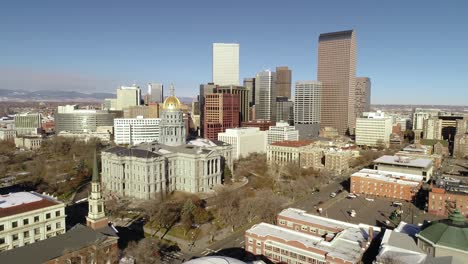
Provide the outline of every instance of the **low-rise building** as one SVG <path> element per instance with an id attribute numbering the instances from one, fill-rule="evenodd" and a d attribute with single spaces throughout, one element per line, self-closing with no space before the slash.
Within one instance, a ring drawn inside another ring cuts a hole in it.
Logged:
<path id="1" fill-rule="evenodd" d="M 334 139 L 334 138 L 338 138 L 340 136 L 337 129 L 332 127 L 325 127 L 321 129 L 320 130 L 320 137 Z"/>
<path id="2" fill-rule="evenodd" d="M 218 140 L 225 142 L 233 146 L 233 155 L 234 159 L 238 159 L 242 157 L 246 157 L 251 153 L 259 152 L 257 153 L 264 153 L 266 148 L 266 132 L 261 130 L 256 127 L 243 127 L 239 128 L 227 129 L 224 133 L 218 133 Z"/>
<path id="3" fill-rule="evenodd" d="M 437 154 L 433 154 L 429 155 L 430 154 L 424 154 L 402 150 L 396 153 L 395 152 L 395 156 L 400 156 L 404 157 L 415 158 L 430 159 L 433 161 L 434 169 L 439 169 L 442 165 L 442 155 Z"/>
<path id="4" fill-rule="evenodd" d="M 4 195 L 0 195 L 0 252 L 23 246 L 61 234 L 65 233 L 65 204 L 52 197 L 46 195 L 42 195 L 34 192 L 17 192 Z"/>
<path id="5" fill-rule="evenodd" d="M 160 116 L 160 107 L 158 103 L 151 103 L 148 105 L 143 105 L 131 106 L 124 109 L 123 110 L 123 118 L 136 118 L 140 116 L 144 118 L 159 118 Z"/>
<path id="6" fill-rule="evenodd" d="M 306 140 L 301 141 L 289 141 L 275 142 L 267 146 L 267 161 L 272 164 L 276 164 L 281 166 L 290 163 L 299 163 L 299 159 L 301 150 L 306 146 L 312 144 L 312 141 Z"/>
<path id="7" fill-rule="evenodd" d="M 16 131 L 13 129 L 0 128 L 0 141 L 4 140 L 5 141 L 14 141 L 14 139 L 16 135 Z"/>
<path id="8" fill-rule="evenodd" d="M 254 226 L 245 232 L 245 250 L 253 254 L 263 256 L 275 263 L 314 263 L 318 264 L 335 263 L 361 263 L 364 254 L 372 241 L 380 232 L 380 228 L 363 224 L 352 224 L 336 220 L 309 214 L 302 210 L 290 208 L 284 210 L 278 214 L 277 226 L 265 223 L 261 223 Z"/>
<path id="9" fill-rule="evenodd" d="M 14 140 L 16 148 L 24 149 L 29 150 L 36 150 L 40 148 L 43 140 L 44 139 L 40 136 L 19 136 L 21 137 L 16 137 Z"/>
<path id="10" fill-rule="evenodd" d="M 86 142 L 91 141 L 89 140 L 97 139 L 101 141 L 102 142 L 110 142 L 112 139 L 112 127 L 110 127 L 111 131 L 99 131 L 99 127 L 97 132 L 90 131 L 92 132 L 90 132 L 74 133 L 66 131 L 62 131 L 57 134 L 57 136 L 68 138 L 72 138 Z"/>
<path id="11" fill-rule="evenodd" d="M 459 180 L 443 179 L 439 179 L 436 183 L 432 188 L 429 194 L 428 205 L 428 212 L 435 215 L 448 216 L 453 210 L 458 209 L 463 216 L 468 217 L 468 186 L 461 184 Z"/>
<path id="12" fill-rule="evenodd" d="M 375 170 L 378 170 L 392 172 L 399 172 L 403 173 L 419 175 L 423 176 L 425 182 L 427 182 L 432 178 L 433 172 L 433 163 L 431 159 L 427 158 L 413 158 L 402 156 L 395 156 L 385 155 L 373 161 Z"/>
<path id="13" fill-rule="evenodd" d="M 371 195 L 381 197 L 398 199 L 412 201 L 421 187 L 423 180 L 423 176 L 411 174 L 365 169 L 361 169 L 360 171 L 351 175 L 350 193 Z"/>
<path id="14" fill-rule="evenodd" d="M 270 127 L 274 125 L 274 122 L 269 120 L 259 119 L 255 119 L 257 120 L 252 120 L 247 122 L 243 122 L 241 123 L 241 127 L 257 127 L 261 130 L 259 131 L 265 131 L 269 129 Z"/>
<path id="15" fill-rule="evenodd" d="M 151 142 L 159 140 L 160 125 L 161 119 L 157 118 L 145 118 L 141 117 L 135 118 L 118 118 L 114 119 L 114 140 L 116 144 L 125 144 L 134 145 L 139 144 L 145 142 Z"/>
<path id="16" fill-rule="evenodd" d="M 352 153 L 348 151 L 329 151 L 325 153 L 325 169 L 329 171 L 340 175 L 348 171 L 349 167 L 349 162 L 352 157 Z"/>
<path id="17" fill-rule="evenodd" d="M 281 122 L 277 122 L 275 126 L 270 126 L 269 130 L 267 132 L 267 144 L 271 144 L 275 142 L 286 141 L 295 141 L 299 140 L 299 131 L 294 128 L 296 127 L 289 125 L 289 123 L 288 122 L 280 121 Z"/>
<path id="18" fill-rule="evenodd" d="M 468 256 L 468 241 L 467 237 L 468 231 L 468 224 L 465 219 L 461 214 L 457 208 L 449 215 L 448 219 L 438 220 L 440 221 L 434 221 L 425 226 L 423 226 L 422 231 L 416 234 L 418 246 L 431 257 L 447 257 L 452 259 L 452 263 L 466 263 Z"/>
<path id="19" fill-rule="evenodd" d="M 303 168 L 313 168 L 319 170 L 323 168 L 324 166 L 324 158 L 325 154 L 323 149 L 318 147 L 312 146 L 307 146 L 301 150 L 299 154 L 300 156 L 300 166 Z"/>

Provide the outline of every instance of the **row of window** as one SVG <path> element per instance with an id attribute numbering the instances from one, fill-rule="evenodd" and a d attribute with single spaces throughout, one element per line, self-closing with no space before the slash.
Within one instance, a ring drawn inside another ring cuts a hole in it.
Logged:
<path id="1" fill-rule="evenodd" d="M 31 224 L 30 223 L 30 218 L 25 218 L 22 220 L 23 226 Z M 15 221 L 11 222 L 11 228 L 17 228 L 19 225 L 19 221 Z M 40 215 L 38 215 L 33 217 L 33 223 L 38 223 L 40 220 Z M 5 230 L 7 228 L 6 224 L 0 224 L 0 232 Z M 55 211 L 55 217 L 59 217 L 61 215 L 60 210 L 56 210 L 58 211 Z M 46 213 L 45 218 L 46 219 L 50 219 L 52 215 L 52 213 Z"/>
<path id="2" fill-rule="evenodd" d="M 33 236 L 40 235 L 41 233 L 40 228 L 35 228 L 32 230 L 28 230 L 23 232 L 23 238 L 29 238 L 32 233 L 35 235 Z M 18 241 L 20 233 L 16 233 L 11 235 L 11 240 L 14 241 Z M 61 229 L 62 227 L 62 223 L 60 222 L 56 222 L 55 225 L 55 229 Z M 52 231 L 52 224 L 48 224 L 47 226 L 46 224 L 46 232 Z M 6 241 L 6 237 L 0 237 L 0 245 L 4 244 Z"/>

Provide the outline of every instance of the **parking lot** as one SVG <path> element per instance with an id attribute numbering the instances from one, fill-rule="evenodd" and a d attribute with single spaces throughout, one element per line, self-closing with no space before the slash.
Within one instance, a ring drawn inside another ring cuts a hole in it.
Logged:
<path id="1" fill-rule="evenodd" d="M 346 198 L 346 195 L 339 195 L 334 198 L 330 198 L 334 202 L 328 201 L 326 202 L 330 205 L 323 208 L 321 215 L 331 218 L 353 223 L 362 223 L 380 226 L 386 221 L 394 210 L 401 209 L 403 212 L 401 216 L 401 221 L 416 224 L 423 223 L 425 219 L 431 221 L 439 219 L 437 217 L 426 213 L 408 202 L 400 201 L 402 206 L 396 206 L 392 205 L 393 200 L 383 198 L 371 197 L 370 196 L 368 201 L 363 195 L 352 199 Z M 350 213 L 353 209 L 356 213 L 355 217 L 351 217 Z M 309 213 L 319 214 L 317 211 Z"/>

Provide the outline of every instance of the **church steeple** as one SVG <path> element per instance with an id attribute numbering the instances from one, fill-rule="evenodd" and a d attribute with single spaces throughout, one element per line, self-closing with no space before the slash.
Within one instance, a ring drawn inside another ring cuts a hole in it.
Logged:
<path id="1" fill-rule="evenodd" d="M 88 198 L 89 210 L 87 218 L 86 216 L 88 226 L 94 229 L 98 229 L 104 227 L 108 225 L 108 219 L 105 214 L 104 201 L 101 192 L 101 186 L 99 174 L 99 169 L 96 151 L 94 153 L 93 167 L 93 171 L 91 185 L 91 192 Z"/>

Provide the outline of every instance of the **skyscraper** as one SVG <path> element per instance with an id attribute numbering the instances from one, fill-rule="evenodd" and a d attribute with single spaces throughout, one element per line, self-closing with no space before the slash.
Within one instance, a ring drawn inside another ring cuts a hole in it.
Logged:
<path id="1" fill-rule="evenodd" d="M 243 82 L 243 86 L 248 90 L 250 95 L 249 100 L 249 106 L 251 106 L 255 105 L 255 78 L 244 78 Z"/>
<path id="2" fill-rule="evenodd" d="M 119 88 L 117 90 L 116 110 L 122 110 L 127 107 L 136 106 L 141 104 L 141 91 L 139 87 L 135 85 L 127 87 L 128 86 L 122 86 Z"/>
<path id="3" fill-rule="evenodd" d="M 322 83 L 315 81 L 300 81 L 296 83 L 295 88 L 294 113 L 294 125 L 299 132 L 299 136 L 301 140 L 314 138 L 318 136 L 320 131 L 320 124 L 322 96 Z"/>
<path id="4" fill-rule="evenodd" d="M 276 121 L 276 73 L 269 70 L 264 71 L 260 72 L 256 75 L 255 82 L 255 119 L 263 119 L 272 121 Z"/>
<path id="5" fill-rule="evenodd" d="M 148 101 L 154 103 L 162 103 L 164 99 L 163 94 L 163 84 L 157 83 L 149 83 L 148 86 Z"/>
<path id="6" fill-rule="evenodd" d="M 371 82 L 369 78 L 367 77 L 356 77 L 355 100 L 356 98 L 356 118 L 362 117 L 362 113 L 371 111 L 370 110 L 371 86 Z"/>
<path id="7" fill-rule="evenodd" d="M 240 121 L 239 100 L 240 96 L 239 94 L 221 93 L 214 93 L 205 95 L 204 128 L 204 132 L 203 137 L 212 140 L 217 140 L 218 134 L 224 132 L 228 128 L 235 128 L 240 126 Z"/>
<path id="8" fill-rule="evenodd" d="M 276 67 L 277 81 L 276 80 L 277 96 L 291 98 L 291 70 L 286 66 L 282 66 L 280 67 Z"/>
<path id="9" fill-rule="evenodd" d="M 322 84 L 321 118 L 320 123 L 322 128 L 327 127 L 331 127 L 336 128 L 341 135 L 352 132 L 355 125 L 355 92 L 356 58 L 356 45 L 355 34 L 353 30 L 321 34 L 319 38 L 318 53 L 318 65 L 317 78 Z"/>
<path id="10" fill-rule="evenodd" d="M 213 43 L 213 49 L 212 80 L 214 84 L 221 85 L 239 85 L 239 44 L 231 43 Z"/>
<path id="11" fill-rule="evenodd" d="M 239 104 L 240 118 L 240 122 L 246 122 L 250 120 L 249 117 L 249 98 L 251 98 L 249 92 L 245 87 L 239 86 L 230 85 L 228 86 L 217 86 L 215 92 L 218 93 L 239 94 Z"/>

